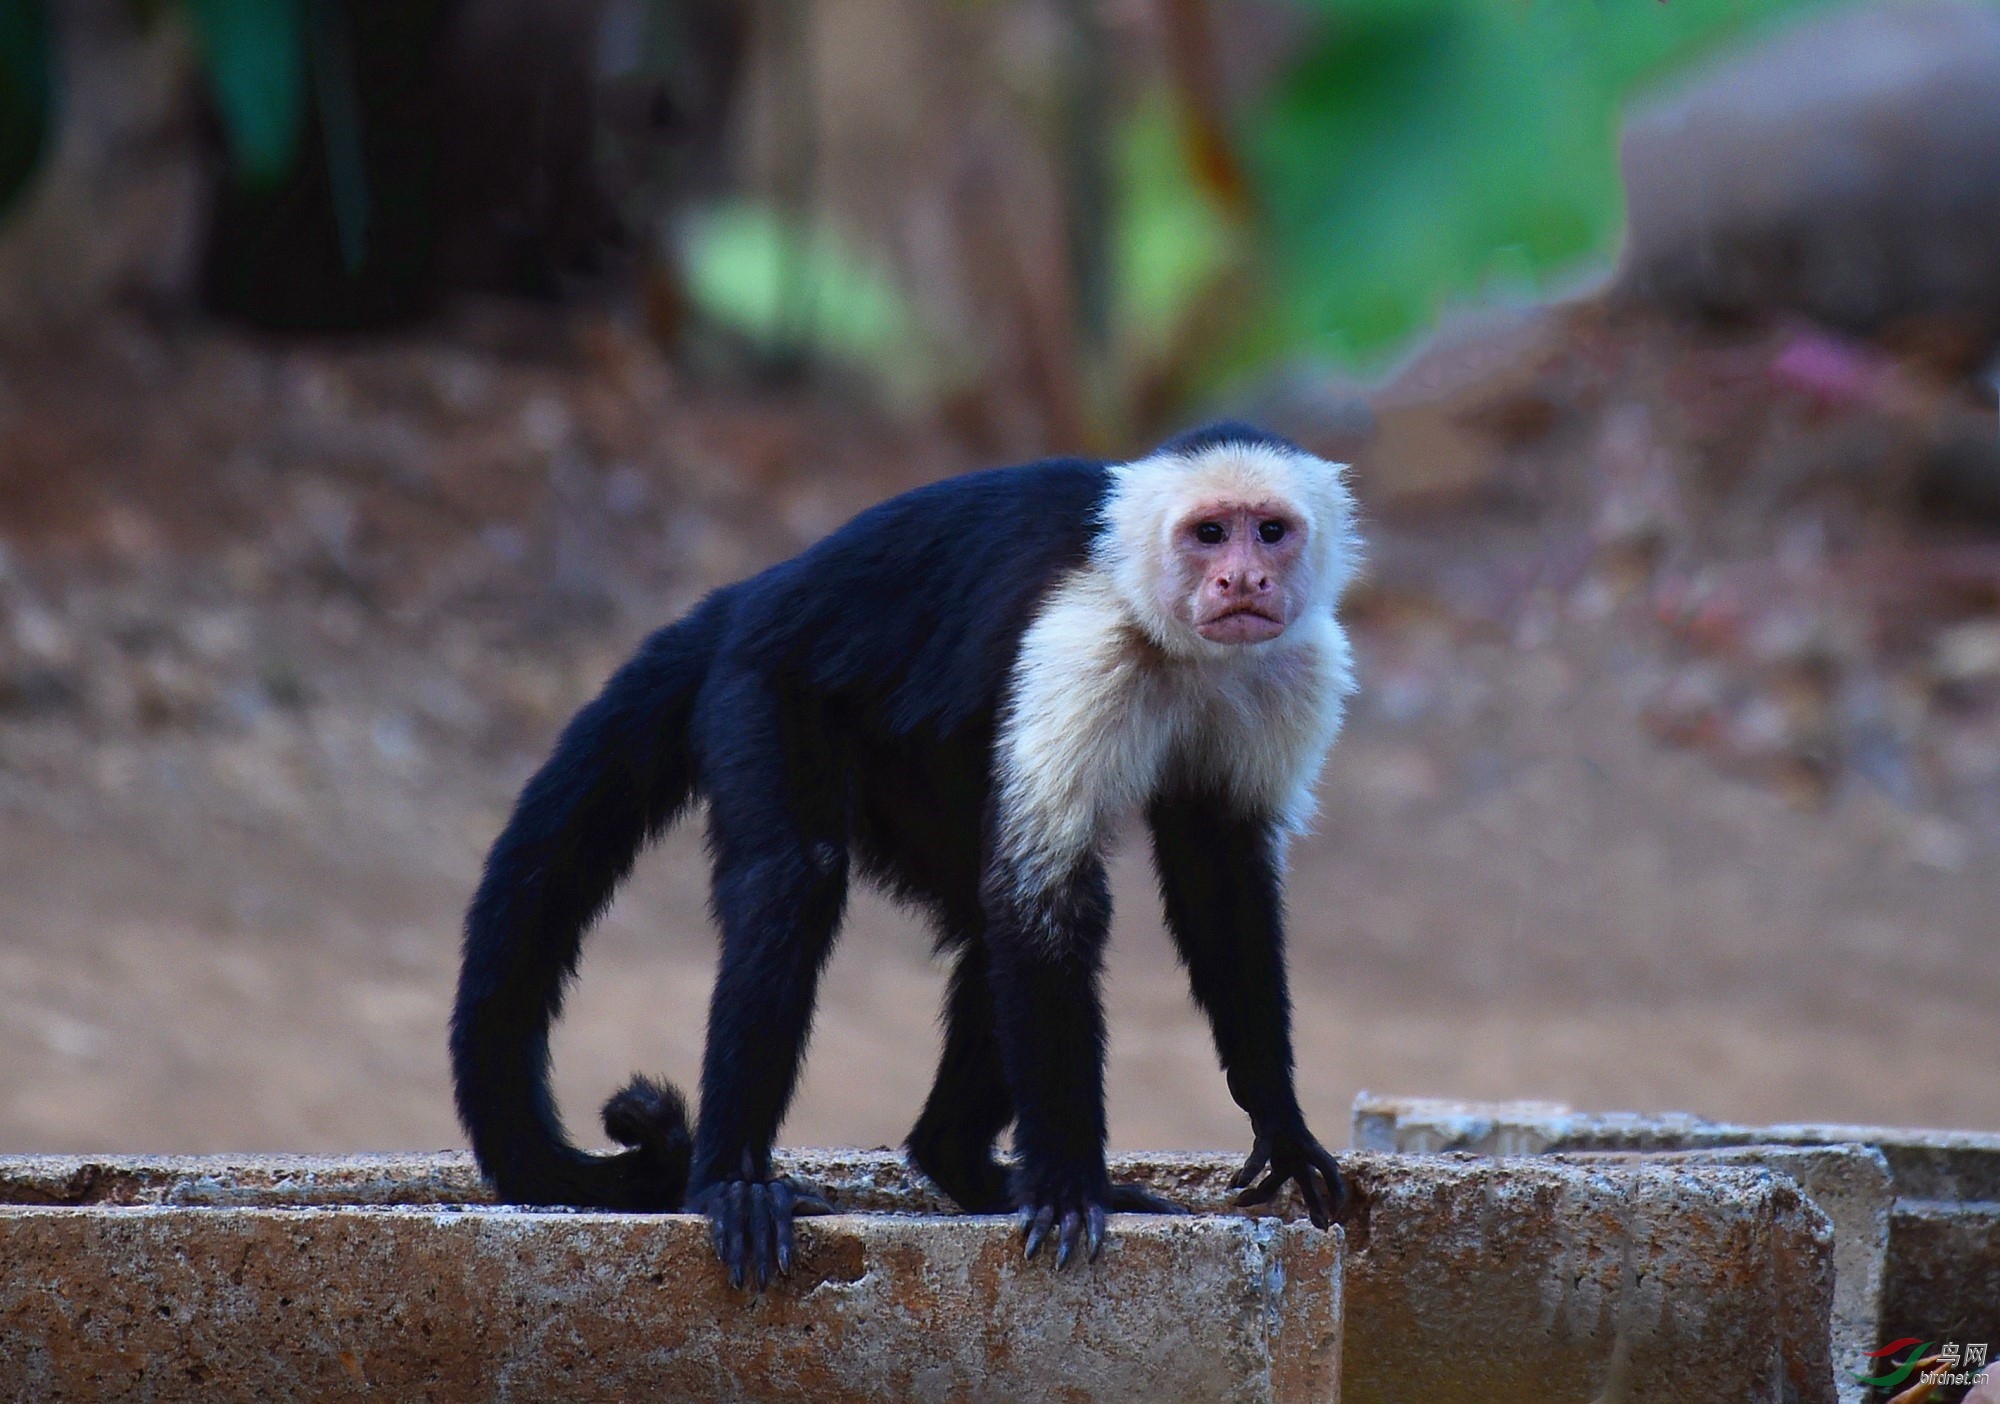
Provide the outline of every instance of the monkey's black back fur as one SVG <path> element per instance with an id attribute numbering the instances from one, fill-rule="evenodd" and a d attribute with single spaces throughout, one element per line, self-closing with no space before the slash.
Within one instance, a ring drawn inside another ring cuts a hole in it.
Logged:
<path id="1" fill-rule="evenodd" d="M 1099 463 L 1058 460 L 949 479 L 880 504 L 794 559 L 713 594 L 684 619 L 654 634 L 568 726 L 494 845 L 469 913 L 451 1043 L 457 1105 L 481 1165 L 504 1201 L 625 1209 L 679 1209 L 689 1191 L 723 1177 L 769 1173 L 763 1159 L 796 1075 L 797 1052 L 777 1030 L 810 1022 L 812 984 L 843 907 L 850 856 L 873 878 L 934 913 L 944 945 L 969 944 L 979 931 L 981 837 L 1000 694 L 1027 624 L 1050 582 L 1087 554 L 1110 477 Z M 548 1037 L 588 929 L 644 847 L 701 795 L 707 801 L 724 956 L 711 1015 L 699 1135 L 690 1155 L 684 1108 L 673 1090 L 640 1079 L 605 1106 L 606 1130 L 630 1149 L 608 1157 L 582 1152 L 565 1138 L 550 1089 Z M 963 1120 L 990 1140 L 1014 1115 L 993 1067 L 967 1095 L 927 1109 L 918 1133 Z M 994 1195 L 985 1161 L 944 1187 L 965 1201 Z"/>

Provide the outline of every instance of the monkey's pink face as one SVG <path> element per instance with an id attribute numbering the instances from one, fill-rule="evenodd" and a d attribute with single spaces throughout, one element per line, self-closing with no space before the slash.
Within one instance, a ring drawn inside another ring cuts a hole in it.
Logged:
<path id="1" fill-rule="evenodd" d="M 1251 644 L 1276 639 L 1294 619 L 1307 596 L 1304 526 L 1296 512 L 1283 505 L 1268 502 L 1204 501 L 1183 516 L 1173 529 L 1171 555 L 1173 565 L 1163 586 L 1170 597 L 1161 602 L 1207 641 L 1224 644 Z"/>

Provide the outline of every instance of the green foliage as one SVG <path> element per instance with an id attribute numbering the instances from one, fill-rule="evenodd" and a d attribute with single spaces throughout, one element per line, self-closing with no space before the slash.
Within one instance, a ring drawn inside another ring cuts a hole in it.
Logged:
<path id="1" fill-rule="evenodd" d="M 1157 96 L 1144 101 L 1123 126 L 1119 140 L 1117 176 L 1121 202 L 1112 237 L 1117 316 L 1126 336 L 1144 346 L 1158 345 L 1171 335 L 1178 319 L 1209 282 L 1243 254 L 1241 235 L 1192 182 L 1172 105 Z"/>
<path id="2" fill-rule="evenodd" d="M 54 100 L 49 25 L 43 0 L 0 0 L 0 213 L 6 209 L 25 186 L 39 160 L 52 120 Z"/>
<path id="3" fill-rule="evenodd" d="M 749 201 L 716 206 L 686 224 L 682 251 L 689 295 L 704 315 L 768 355 L 807 353 L 841 364 L 874 370 L 895 390 L 916 391 L 939 376 L 938 351 L 921 333 L 909 302 L 881 264 L 867 258 L 829 227 L 802 229 L 769 206 Z"/>
<path id="4" fill-rule="evenodd" d="M 181 0 L 192 25 L 213 96 L 237 171 L 252 184 L 276 181 L 291 168 L 304 123 L 307 88 L 304 0 Z"/>
<path id="5" fill-rule="evenodd" d="M 1369 359 L 1434 318 L 1444 300 L 1509 283 L 1530 283 L 1607 250 L 1622 217 L 1614 141 L 1621 103 L 1636 87 L 1767 18 L 1820 0 L 1300 0 L 1317 29 L 1306 54 L 1245 124 L 1246 150 L 1267 222 L 1276 295 L 1253 352 L 1289 348 L 1351 361 Z"/>

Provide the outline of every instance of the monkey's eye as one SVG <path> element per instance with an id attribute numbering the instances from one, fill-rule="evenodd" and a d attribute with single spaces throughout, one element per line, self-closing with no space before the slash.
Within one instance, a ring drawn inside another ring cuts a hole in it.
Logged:
<path id="1" fill-rule="evenodd" d="M 1226 540 L 1227 533 L 1222 524 L 1212 521 L 1206 521 L 1197 525 L 1195 529 L 1196 540 L 1204 544 L 1219 544 Z"/>
<path id="2" fill-rule="evenodd" d="M 1258 534 L 1261 541 L 1267 544 L 1272 544 L 1278 542 L 1286 535 L 1287 527 L 1283 521 L 1273 519 L 1261 523 L 1258 530 Z"/>

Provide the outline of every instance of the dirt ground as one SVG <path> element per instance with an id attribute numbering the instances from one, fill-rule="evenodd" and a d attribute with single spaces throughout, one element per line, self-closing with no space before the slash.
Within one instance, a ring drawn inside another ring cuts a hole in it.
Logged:
<path id="1" fill-rule="evenodd" d="M 0 362 L 0 367 L 0 1151 L 330 1151 L 458 1146 L 443 1048 L 460 916 L 486 843 L 561 722 L 639 636 L 715 582 L 775 559 L 892 489 L 970 464 L 979 454 L 836 411 L 826 394 L 778 403 L 692 386 L 614 338 L 525 353 L 501 334 L 378 348 L 269 348 L 220 335 L 135 332 L 127 345 Z M 1454 603 L 1454 580 L 1549 551 L 1555 528 L 1512 512 L 1374 513 L 1375 577 L 1356 608 L 1363 691 L 1324 781 L 1319 829 L 1293 852 L 1290 902 L 1301 1097 L 1323 1138 L 1337 1145 L 1355 1091 L 1558 1099 L 1593 1109 L 1679 1109 L 1748 1120 L 1845 1120 L 2000 1128 L 1995 834 L 1861 779 L 1812 801 L 1660 742 L 1640 721 L 1662 667 L 1625 609 L 1579 594 L 1489 610 Z M 686 826 L 651 854 L 594 939 L 554 1047 L 558 1086 L 576 1134 L 590 1141 L 589 1109 L 634 1067 L 694 1079 L 712 958 L 698 836 Z M 807 1076 L 783 1135 L 792 1144 L 895 1144 L 927 1088 L 943 976 L 912 918 L 862 894 L 825 980 Z M 1110 1106 L 1117 1148 L 1238 1147 L 1248 1142 L 1161 932 L 1142 843 L 1128 840 L 1117 861 Z"/>

